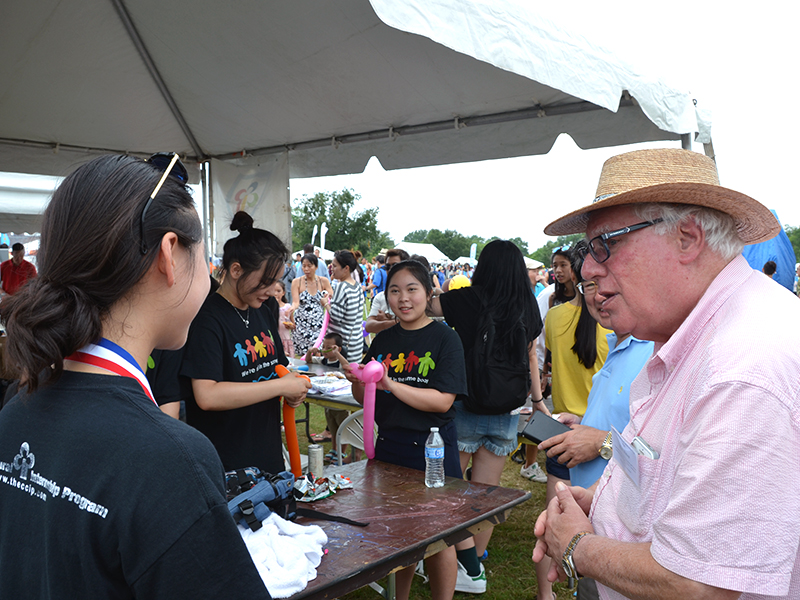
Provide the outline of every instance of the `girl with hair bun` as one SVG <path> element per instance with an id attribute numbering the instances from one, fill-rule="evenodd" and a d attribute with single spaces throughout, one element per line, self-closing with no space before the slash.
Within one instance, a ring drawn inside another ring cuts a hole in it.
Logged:
<path id="1" fill-rule="evenodd" d="M 271 232 L 253 227 L 253 219 L 245 211 L 235 213 L 230 228 L 240 233 L 225 243 L 222 262 L 223 278 L 219 289 L 208 297 L 191 326 L 180 374 L 191 379 L 194 398 L 187 402 L 187 422 L 202 431 L 213 442 L 226 471 L 253 466 L 270 473 L 279 473 L 285 469 L 282 451 L 280 397 L 284 397 L 293 407 L 301 404 L 310 385 L 306 379 L 293 375 L 278 379 L 275 366 L 288 364 L 280 338 L 277 317 L 278 310 L 271 288 L 283 273 L 288 251 L 282 242 Z"/>
<path id="2" fill-rule="evenodd" d="M 153 348 L 175 350 L 184 344 L 190 324 L 208 292 L 201 225 L 186 186 L 187 172 L 174 154 L 156 154 L 147 161 L 128 156 L 102 156 L 76 169 L 56 190 L 44 214 L 39 256 L 40 276 L 3 302 L 2 315 L 8 334 L 7 359 L 21 375 L 19 392 L 0 412 L 0 563 L 10 576 L 0 578 L 0 598 L 197 597 L 270 598 L 226 507 L 221 464 L 214 448 L 202 434 L 159 411 L 143 372 Z"/>

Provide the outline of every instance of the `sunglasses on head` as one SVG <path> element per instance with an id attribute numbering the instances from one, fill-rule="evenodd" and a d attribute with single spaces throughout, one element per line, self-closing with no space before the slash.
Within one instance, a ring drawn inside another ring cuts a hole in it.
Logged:
<path id="1" fill-rule="evenodd" d="M 163 171 L 162 176 L 149 197 L 143 209 L 140 221 L 141 247 L 141 252 L 143 255 L 147 253 L 148 249 L 146 245 L 144 233 L 144 227 L 147 210 L 160 190 L 163 184 L 170 175 L 176 179 L 184 185 L 188 183 L 188 173 L 185 167 L 181 162 L 177 154 L 173 152 L 160 152 L 154 154 L 144 161 Z"/>

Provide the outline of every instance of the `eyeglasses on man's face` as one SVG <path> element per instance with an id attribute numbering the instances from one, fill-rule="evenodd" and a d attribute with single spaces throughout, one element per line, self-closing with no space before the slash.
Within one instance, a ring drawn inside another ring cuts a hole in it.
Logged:
<path id="1" fill-rule="evenodd" d="M 594 296 L 597 291 L 597 286 L 596 282 L 592 281 L 584 281 L 576 284 L 577 289 L 582 295 L 592 297 L 590 296 Z"/>
<path id="2" fill-rule="evenodd" d="M 659 218 L 652 221 L 648 221 L 630 226 L 614 231 L 602 234 L 591 239 L 586 247 L 581 248 L 579 251 L 583 260 L 588 252 L 597 263 L 604 263 L 610 256 L 610 248 L 616 244 L 615 239 L 619 237 L 654 225 L 663 221 L 663 219 Z"/>

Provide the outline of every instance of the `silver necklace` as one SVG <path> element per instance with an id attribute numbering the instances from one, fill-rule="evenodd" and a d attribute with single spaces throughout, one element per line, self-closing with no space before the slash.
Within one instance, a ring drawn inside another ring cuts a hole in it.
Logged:
<path id="1" fill-rule="evenodd" d="M 246 312 L 246 318 L 242 316 L 240 310 L 235 307 L 230 301 L 221 294 L 220 294 L 231 306 L 242 321 L 249 330 L 249 314 L 250 306 L 248 305 Z"/>

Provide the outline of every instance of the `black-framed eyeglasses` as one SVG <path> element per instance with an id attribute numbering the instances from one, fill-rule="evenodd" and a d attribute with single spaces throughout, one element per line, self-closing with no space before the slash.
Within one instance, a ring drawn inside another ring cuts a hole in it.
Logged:
<path id="1" fill-rule="evenodd" d="M 168 176 L 172 175 L 176 179 L 185 185 L 188 181 L 188 173 L 185 167 L 181 162 L 177 154 L 173 152 L 160 152 L 154 154 L 145 161 L 151 164 L 163 172 L 162 176 L 149 197 L 143 209 L 140 221 L 141 249 L 142 255 L 146 254 L 148 250 L 146 244 L 144 233 L 144 227 L 146 214 L 151 204 Z"/>
<path id="2" fill-rule="evenodd" d="M 582 295 L 591 297 L 594 296 L 597 291 L 597 283 L 593 281 L 582 281 L 584 282 L 577 283 L 576 287 Z"/>
<path id="3" fill-rule="evenodd" d="M 588 241 L 588 245 L 579 250 L 581 258 L 585 258 L 586 254 L 589 253 L 597 263 L 604 263 L 610 256 L 610 250 L 608 241 L 626 234 L 643 229 L 663 221 L 663 219 L 659 218 L 652 221 L 648 221 L 630 226 L 614 231 L 602 234 Z"/>

